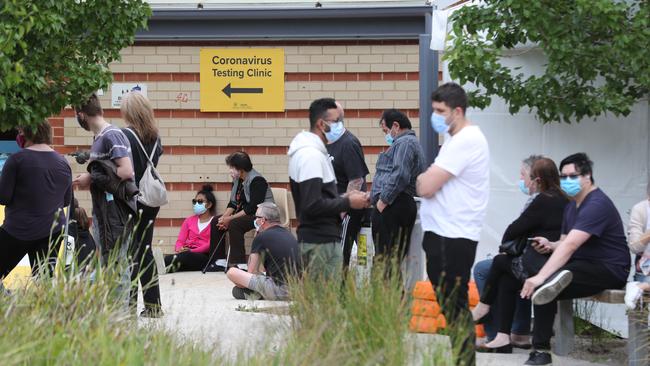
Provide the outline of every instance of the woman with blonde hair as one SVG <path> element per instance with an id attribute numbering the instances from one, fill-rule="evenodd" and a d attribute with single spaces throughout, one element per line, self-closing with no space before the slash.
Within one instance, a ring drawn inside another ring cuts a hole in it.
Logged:
<path id="1" fill-rule="evenodd" d="M 123 131 L 130 142 L 136 183 L 140 188 L 140 182 L 149 162 L 149 158 L 156 167 L 163 150 L 158 131 L 155 122 L 153 109 L 149 100 L 139 92 L 130 92 L 124 96 L 121 105 L 121 114 L 127 125 Z M 131 306 L 135 307 L 137 303 L 137 283 L 134 279 L 138 278 L 142 287 L 145 308 L 140 316 L 147 317 L 158 317 L 162 316 L 158 276 L 152 250 L 153 233 L 155 220 L 159 211 L 160 207 L 150 207 L 138 201 L 137 206 L 140 217 L 139 223 L 135 232 L 133 247 L 135 251 L 133 255 L 134 261 L 132 273 L 132 283 L 136 283 L 131 292 Z"/>

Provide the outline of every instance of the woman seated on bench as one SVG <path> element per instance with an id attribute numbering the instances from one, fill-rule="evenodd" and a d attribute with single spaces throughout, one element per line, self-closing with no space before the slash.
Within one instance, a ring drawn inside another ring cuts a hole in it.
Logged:
<path id="1" fill-rule="evenodd" d="M 625 302 L 629 309 L 635 309 L 636 305 L 644 291 L 650 291 L 650 182 L 648 182 L 647 189 L 647 198 L 635 205 L 632 209 L 630 215 L 630 220 L 628 228 L 628 244 L 631 250 L 636 256 L 634 281 L 627 284 L 626 287 Z"/>
<path id="2" fill-rule="evenodd" d="M 216 209 L 216 199 L 214 195 L 212 186 L 205 184 L 192 201 L 194 215 L 186 218 L 182 225 L 175 247 L 176 254 L 168 255 L 164 257 L 165 265 L 169 272 L 188 271 L 195 271 L 202 270 L 206 265 L 208 261 L 210 248 L 211 226 L 210 224 L 215 215 Z"/>

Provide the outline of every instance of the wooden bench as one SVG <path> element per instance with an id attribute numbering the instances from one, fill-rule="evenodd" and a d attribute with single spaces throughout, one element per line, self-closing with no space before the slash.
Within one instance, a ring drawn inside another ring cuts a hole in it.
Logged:
<path id="1" fill-rule="evenodd" d="M 643 302 L 643 306 L 639 305 L 636 310 L 627 310 L 628 322 L 628 340 L 627 345 L 628 361 L 628 365 L 633 366 L 650 365 L 647 348 L 649 347 L 648 328 L 648 303 L 650 297 L 644 297 Z M 560 300 L 558 303 L 558 311 L 555 320 L 555 330 L 554 353 L 561 356 L 566 356 L 571 352 L 574 346 L 573 300 Z M 624 304 L 625 290 L 606 290 L 590 298 L 583 299 L 602 303 L 617 304 Z"/>

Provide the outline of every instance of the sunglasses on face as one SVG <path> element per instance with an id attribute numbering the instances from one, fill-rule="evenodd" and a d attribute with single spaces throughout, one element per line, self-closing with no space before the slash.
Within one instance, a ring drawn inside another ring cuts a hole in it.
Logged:
<path id="1" fill-rule="evenodd" d="M 199 204 L 203 204 L 205 201 L 202 199 L 192 199 L 192 204 L 194 205 L 198 203 Z"/>
<path id="2" fill-rule="evenodd" d="M 567 179 L 567 178 L 571 179 L 575 179 L 581 176 L 581 174 L 576 173 L 574 174 L 562 174 L 560 175 L 560 179 Z"/>

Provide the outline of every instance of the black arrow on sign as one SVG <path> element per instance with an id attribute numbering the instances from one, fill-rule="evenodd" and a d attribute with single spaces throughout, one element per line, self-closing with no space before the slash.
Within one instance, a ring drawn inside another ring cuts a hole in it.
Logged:
<path id="1" fill-rule="evenodd" d="M 231 87 L 231 83 L 230 83 L 221 91 L 230 98 L 231 98 L 231 94 L 239 93 L 246 94 L 259 94 L 263 93 L 263 88 L 235 88 Z"/>

